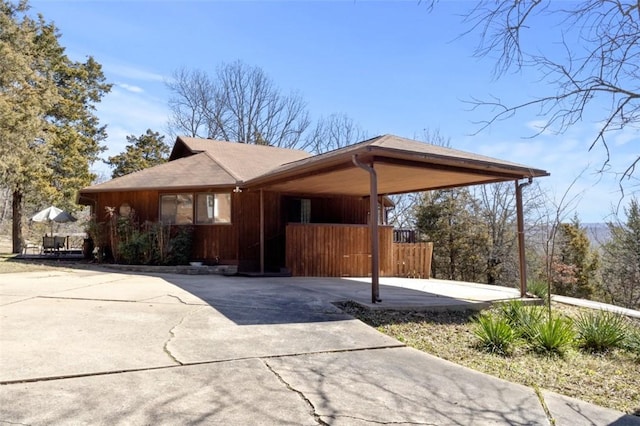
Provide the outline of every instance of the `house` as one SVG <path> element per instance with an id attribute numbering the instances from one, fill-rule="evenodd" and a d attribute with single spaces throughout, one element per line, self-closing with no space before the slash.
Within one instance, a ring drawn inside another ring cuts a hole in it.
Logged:
<path id="1" fill-rule="evenodd" d="M 236 264 L 242 272 L 261 272 L 286 268 L 296 275 L 345 276 L 370 272 L 373 277 L 390 274 L 392 229 L 384 224 L 385 210 L 392 207 L 385 195 L 506 181 L 518 181 L 549 175 L 544 170 L 390 135 L 385 135 L 315 156 L 300 150 L 182 137 L 178 137 L 167 163 L 86 188 L 79 193 L 79 203 L 90 206 L 98 218 L 108 205 L 124 212 L 133 207 L 139 219 L 195 227 L 193 257 L 228 264 Z M 371 222 L 371 211 L 376 219 Z"/>

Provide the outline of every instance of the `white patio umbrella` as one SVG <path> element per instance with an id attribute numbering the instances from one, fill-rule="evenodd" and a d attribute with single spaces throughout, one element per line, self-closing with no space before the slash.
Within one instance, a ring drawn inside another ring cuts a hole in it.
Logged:
<path id="1" fill-rule="evenodd" d="M 49 222 L 51 225 L 51 235 L 53 235 L 53 223 L 55 222 L 59 223 L 74 222 L 78 220 L 69 213 L 58 208 L 54 206 L 50 206 L 33 215 L 30 220 L 37 222 Z"/>

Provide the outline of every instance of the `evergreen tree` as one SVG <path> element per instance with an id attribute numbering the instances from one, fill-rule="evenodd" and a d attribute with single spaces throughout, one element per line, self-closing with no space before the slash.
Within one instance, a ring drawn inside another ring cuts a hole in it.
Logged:
<path id="1" fill-rule="evenodd" d="M 585 229 L 581 227 L 579 220 L 577 216 L 569 223 L 563 223 L 559 225 L 559 255 L 552 261 L 552 277 L 553 293 L 580 298 L 591 298 L 596 288 L 595 278 L 599 265 L 599 258 L 597 253 L 591 250 L 589 241 Z"/>
<path id="2" fill-rule="evenodd" d="M 136 137 L 133 135 L 127 137 L 128 144 L 125 151 L 115 156 L 109 157 L 106 163 L 113 167 L 112 178 L 114 178 L 145 169 L 166 162 L 170 152 L 170 148 L 164 141 L 164 137 L 148 128 L 145 134 Z"/>
<path id="3" fill-rule="evenodd" d="M 72 207 L 77 190 L 90 184 L 94 177 L 89 171 L 89 167 L 102 150 L 101 142 L 107 136 L 94 113 L 94 106 L 111 87 L 105 83 L 100 65 L 90 57 L 85 63 L 70 61 L 59 42 L 60 35 L 53 23 L 47 23 L 41 15 L 35 20 L 28 15 L 29 5 L 25 0 L 18 3 L 2 0 L 0 4 L 0 130 L 0 185 L 9 188 L 12 194 L 13 252 L 20 252 L 22 243 L 22 210 L 25 199 L 40 199 L 50 203 L 55 202 L 67 208 Z"/>
<path id="4" fill-rule="evenodd" d="M 626 224 L 616 223 L 607 223 L 611 233 L 611 240 L 602 246 L 603 253 L 602 282 L 603 289 L 612 303 L 632 309 L 640 309 L 640 206 L 637 199 L 632 199 L 629 206 L 625 211 L 626 217 Z"/>
<path id="5" fill-rule="evenodd" d="M 466 188 L 456 188 L 458 189 L 440 190 L 426 193 L 416 211 L 416 226 L 424 240 L 434 242 L 434 250 L 432 266 L 432 275 L 443 279 L 484 282 L 487 276 L 487 268 L 486 257 L 488 238 L 486 226 L 482 224 L 477 203 Z"/>

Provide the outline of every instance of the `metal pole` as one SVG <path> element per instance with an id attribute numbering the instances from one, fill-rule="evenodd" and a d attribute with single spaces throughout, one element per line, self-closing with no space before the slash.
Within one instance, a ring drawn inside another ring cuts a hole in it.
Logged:
<path id="1" fill-rule="evenodd" d="M 515 181 L 516 189 L 517 228 L 518 245 L 519 257 L 520 279 L 520 296 L 525 298 L 527 287 L 527 272 L 526 268 L 525 245 L 523 210 L 522 189 L 532 183 L 532 179 L 529 177 L 529 181 L 521 184 L 517 180 Z"/>
<path id="2" fill-rule="evenodd" d="M 357 155 L 353 155 L 352 160 L 355 165 L 370 173 L 370 210 L 369 219 L 371 243 L 371 264 L 372 286 L 371 299 L 373 303 L 381 302 L 379 295 L 379 243 L 378 220 L 377 210 L 378 206 L 377 180 L 377 176 L 372 163 L 368 165 L 358 162 Z"/>

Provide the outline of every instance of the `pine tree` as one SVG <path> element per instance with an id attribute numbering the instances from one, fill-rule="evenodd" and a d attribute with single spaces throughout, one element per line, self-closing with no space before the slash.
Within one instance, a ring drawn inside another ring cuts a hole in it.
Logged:
<path id="1" fill-rule="evenodd" d="M 22 212 L 25 199 L 59 203 L 64 207 L 72 207 L 78 188 L 89 185 L 95 177 L 89 172 L 89 167 L 103 149 L 100 143 L 106 135 L 94 113 L 94 106 L 111 87 L 105 83 L 100 65 L 90 57 L 85 63 L 70 61 L 59 42 L 60 35 L 54 24 L 46 22 L 41 15 L 35 20 L 28 15 L 29 5 L 23 0 L 18 3 L 2 0 L 0 4 L 0 116 L 0 185 L 9 188 L 12 194 L 13 232 L 13 252 L 19 252 L 22 244 Z"/>
<path id="2" fill-rule="evenodd" d="M 580 298 L 590 298 L 596 290 L 595 276 L 599 266 L 599 258 L 597 253 L 591 250 L 590 243 L 585 230 L 580 224 L 577 216 L 569 223 L 564 223 L 559 225 L 559 254 L 552 264 L 552 275 L 553 293 Z"/>
<path id="3" fill-rule="evenodd" d="M 486 257 L 488 236 L 486 226 L 481 222 L 477 203 L 466 188 L 443 190 L 426 193 L 416 212 L 416 226 L 425 240 L 434 242 L 434 250 L 432 266 L 432 273 L 434 277 L 440 277 L 445 279 L 483 282 L 487 276 L 487 268 Z"/>
<path id="4" fill-rule="evenodd" d="M 133 135 L 127 137 L 128 144 L 125 151 L 115 156 L 109 157 L 106 163 L 113 167 L 112 178 L 114 178 L 145 169 L 166 162 L 170 152 L 170 148 L 164 141 L 164 137 L 148 128 L 145 134 L 136 137 Z"/>

